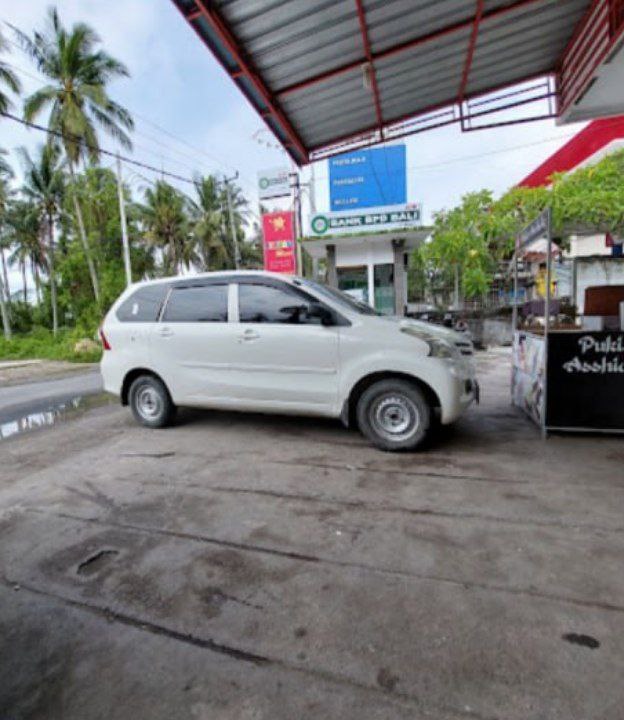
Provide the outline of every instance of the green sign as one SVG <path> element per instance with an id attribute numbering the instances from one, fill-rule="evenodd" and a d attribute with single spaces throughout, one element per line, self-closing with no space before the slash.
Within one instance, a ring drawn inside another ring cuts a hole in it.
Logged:
<path id="1" fill-rule="evenodd" d="M 332 213 L 315 215 L 312 219 L 311 224 L 312 231 L 315 235 L 334 234 L 362 231 L 369 229 L 383 226 L 410 225 L 419 224 L 421 220 L 421 209 L 417 207 L 412 209 L 401 209 L 358 214 Z"/>

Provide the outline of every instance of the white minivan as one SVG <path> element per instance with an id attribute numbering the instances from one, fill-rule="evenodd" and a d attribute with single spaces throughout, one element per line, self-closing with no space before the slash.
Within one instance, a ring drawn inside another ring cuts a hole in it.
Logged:
<path id="1" fill-rule="evenodd" d="M 129 404 L 137 421 L 151 428 L 164 427 L 172 421 L 177 405 L 270 413 L 287 413 L 341 418 L 346 425 L 355 424 L 374 445 L 387 451 L 418 448 L 434 423 L 451 424 L 480 394 L 475 374 L 472 342 L 454 331 L 403 318 L 382 316 L 346 294 L 307 279 L 277 275 L 259 271 L 229 271 L 143 282 L 128 287 L 108 312 L 100 332 L 104 350 L 101 366 L 105 390 L 119 396 L 123 405 Z"/>

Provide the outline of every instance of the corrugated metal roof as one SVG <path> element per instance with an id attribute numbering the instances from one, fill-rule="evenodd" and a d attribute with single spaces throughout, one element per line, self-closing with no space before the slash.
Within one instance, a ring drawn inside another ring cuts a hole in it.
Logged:
<path id="1" fill-rule="evenodd" d="M 207 44 L 298 164 L 307 162 L 311 153 L 350 137 L 367 134 L 369 139 L 380 140 L 379 115 L 384 127 L 441 108 L 453 106 L 474 96 L 555 71 L 566 46 L 590 6 L 592 0 L 211 0 L 173 0 L 203 41 Z M 378 106 L 375 101 L 375 84 L 378 90 Z"/>

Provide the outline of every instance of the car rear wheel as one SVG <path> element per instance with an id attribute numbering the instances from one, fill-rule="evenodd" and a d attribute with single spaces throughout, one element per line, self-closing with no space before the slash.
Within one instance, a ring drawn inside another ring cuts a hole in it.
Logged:
<path id="1" fill-rule="evenodd" d="M 398 379 L 389 379 L 376 382 L 364 391 L 358 401 L 356 411 L 357 420 L 360 431 L 377 447 L 387 451 L 414 450 L 424 442 L 431 424 L 432 410 L 424 395 L 416 385 L 407 381 Z"/>
<path id="2" fill-rule="evenodd" d="M 171 399 L 165 384 L 157 378 L 149 375 L 141 375 L 133 381 L 129 391 L 129 404 L 136 420 L 147 427 L 156 428 L 164 427 L 171 423 L 175 415 L 176 408 Z"/>

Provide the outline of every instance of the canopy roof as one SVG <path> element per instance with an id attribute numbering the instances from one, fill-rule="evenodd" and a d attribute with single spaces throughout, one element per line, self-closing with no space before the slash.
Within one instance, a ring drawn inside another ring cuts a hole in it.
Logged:
<path id="1" fill-rule="evenodd" d="M 543 83 L 515 92 L 502 92 L 507 88 L 559 72 L 565 51 L 574 42 L 582 22 L 596 1 L 582 0 L 173 0 L 189 23 L 221 63 L 298 165 L 359 145 L 394 139 L 408 133 L 457 121 L 469 126 L 471 120 L 505 108 L 555 97 L 555 85 Z M 493 92 L 499 93 L 496 102 L 476 99 Z"/>

